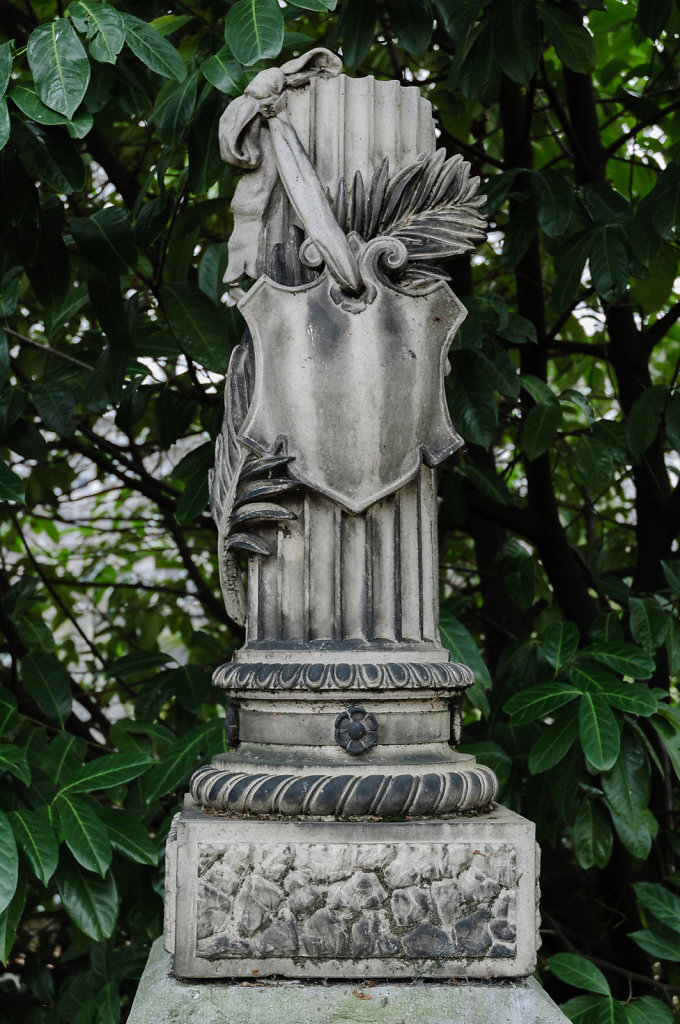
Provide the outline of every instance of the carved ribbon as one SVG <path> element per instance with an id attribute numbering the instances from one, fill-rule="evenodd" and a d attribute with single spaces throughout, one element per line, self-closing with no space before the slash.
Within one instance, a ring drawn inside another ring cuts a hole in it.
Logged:
<path id="1" fill-rule="evenodd" d="M 344 233 L 337 223 L 320 180 L 285 111 L 287 89 L 304 86 L 314 77 L 323 75 L 336 76 L 342 71 L 342 61 L 327 49 L 317 48 L 277 68 L 264 70 L 254 78 L 243 95 L 230 103 L 221 118 L 219 133 L 221 156 L 226 163 L 253 172 L 242 177 L 236 188 L 232 204 L 234 227 L 228 244 L 229 260 L 224 280 L 229 285 L 247 276 L 259 278 L 258 254 L 266 231 L 268 213 L 277 181 L 281 180 L 291 203 L 307 234 L 343 289 L 355 294 L 361 292 L 363 286 L 357 263 Z"/>

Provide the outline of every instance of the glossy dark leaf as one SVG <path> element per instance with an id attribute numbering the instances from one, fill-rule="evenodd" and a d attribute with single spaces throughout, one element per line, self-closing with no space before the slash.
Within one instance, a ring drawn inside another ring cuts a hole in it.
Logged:
<path id="1" fill-rule="evenodd" d="M 260 60 L 277 57 L 283 45 L 284 27 L 283 14 L 276 0 L 238 0 L 228 11 L 225 21 L 225 40 L 237 60 L 245 66 L 250 66 Z"/>
<path id="2" fill-rule="evenodd" d="M 33 389 L 32 396 L 36 408 L 44 424 L 47 428 L 64 437 L 72 436 L 76 428 L 75 413 L 75 400 L 72 391 L 64 387 L 49 383 L 45 383 Z"/>
<path id="3" fill-rule="evenodd" d="M 573 71 L 586 74 L 592 72 L 596 67 L 597 54 L 594 39 L 578 16 L 551 3 L 545 3 L 540 6 L 540 16 L 544 23 L 547 38 L 554 47 L 558 56 L 567 68 Z"/>
<path id="4" fill-rule="evenodd" d="M 25 485 L 24 480 L 3 461 L 0 461 L 0 500 L 6 501 L 21 502 L 25 502 Z"/>
<path id="5" fill-rule="evenodd" d="M 613 479 L 615 466 L 610 448 L 605 439 L 600 434 L 582 434 L 576 445 L 575 452 L 575 459 L 577 468 L 584 483 L 591 491 L 595 498 L 609 486 Z"/>
<path id="6" fill-rule="evenodd" d="M 536 775 L 548 770 L 558 764 L 565 758 L 575 741 L 579 731 L 577 710 L 571 708 L 566 711 L 556 715 L 554 720 L 545 730 L 530 750 L 528 764 L 530 773 Z"/>
<path id="7" fill-rule="evenodd" d="M 225 46 L 201 65 L 200 70 L 208 82 L 221 92 L 230 95 L 236 95 L 240 92 L 239 83 L 242 78 L 242 68 L 239 62 L 235 60 L 229 47 Z"/>
<path id="8" fill-rule="evenodd" d="M 114 65 L 125 41 L 125 24 L 121 15 L 114 7 L 105 2 L 88 0 L 77 0 L 68 7 L 68 13 L 78 31 L 86 34 L 90 55 L 96 60 Z"/>
<path id="9" fill-rule="evenodd" d="M 547 169 L 540 172 L 536 172 L 533 177 L 535 188 L 539 195 L 538 220 L 541 228 L 550 237 L 556 237 L 565 233 L 571 221 L 574 210 L 573 189 L 566 177 L 561 172 L 551 169 Z M 550 6 L 546 4 L 542 10 L 547 10 Z"/>
<path id="10" fill-rule="evenodd" d="M 595 866 L 602 869 L 606 866 L 611 856 L 613 845 L 613 836 L 610 822 L 600 803 L 592 799 L 583 799 L 580 803 L 574 820 L 572 834 L 575 858 L 580 867 L 587 870 Z"/>
<path id="11" fill-rule="evenodd" d="M 133 862 L 154 866 L 158 863 L 157 845 L 149 836 L 144 826 L 131 815 L 124 811 L 108 807 L 103 807 L 100 813 L 100 817 L 107 830 L 109 838 L 114 850 Z"/>
<path id="12" fill-rule="evenodd" d="M 572 622 L 560 622 L 549 625 L 542 639 L 542 650 L 549 664 L 554 668 L 556 673 L 569 661 L 575 656 L 578 650 L 579 640 L 578 628 Z"/>
<path id="13" fill-rule="evenodd" d="M 129 216 L 125 210 L 111 206 L 100 210 L 89 217 L 72 219 L 70 226 L 75 242 L 86 257 L 99 268 L 107 273 L 118 275 L 124 274 L 135 268 L 138 258 L 137 244 Z"/>
<path id="14" fill-rule="evenodd" d="M 653 442 L 660 428 L 663 408 L 668 396 L 668 389 L 663 385 L 656 385 L 647 389 L 637 398 L 630 411 L 626 425 L 626 434 L 628 445 L 637 462 Z"/>
<path id="15" fill-rule="evenodd" d="M 107 832 L 98 815 L 84 799 L 69 793 L 59 795 L 55 803 L 58 813 L 65 842 L 80 865 L 88 871 L 95 872 L 104 877 L 111 862 L 112 850 Z"/>
<path id="16" fill-rule="evenodd" d="M 100 941 L 111 936 L 115 927 L 118 910 L 118 897 L 113 877 L 110 872 L 102 879 L 98 875 L 82 869 L 75 861 L 69 859 L 60 864 L 57 874 L 57 886 L 66 911 L 83 933 L 96 941 Z"/>
<path id="17" fill-rule="evenodd" d="M 533 460 L 543 454 L 551 448 L 554 442 L 562 420 L 562 411 L 559 405 L 553 402 L 540 402 L 533 406 L 529 411 L 524 422 L 522 433 L 522 447 L 529 460 Z"/>
<path id="18" fill-rule="evenodd" d="M 660 884 L 647 882 L 633 883 L 633 888 L 640 903 L 647 910 L 659 921 L 680 934 L 680 898 L 667 888 Z"/>
<path id="19" fill-rule="evenodd" d="M 375 0 L 344 0 L 342 5 L 339 26 L 342 42 L 343 62 L 348 70 L 352 72 L 362 64 L 367 55 L 373 41 L 377 15 L 377 8 Z"/>
<path id="20" fill-rule="evenodd" d="M 489 445 L 495 434 L 498 416 L 497 406 L 492 387 L 485 375 L 479 371 L 474 355 L 467 351 L 452 353 L 453 372 L 451 377 L 447 379 L 447 394 L 450 412 L 454 425 L 466 440 L 484 446 Z"/>
<path id="21" fill-rule="evenodd" d="M 125 42 L 142 64 L 163 77 L 175 79 L 180 82 L 186 77 L 187 71 L 183 58 L 173 45 L 150 25 L 133 15 L 122 13 L 125 26 Z"/>
<path id="22" fill-rule="evenodd" d="M 551 681 L 528 688 L 517 693 L 504 704 L 504 709 L 517 725 L 528 723 L 547 716 L 551 714 L 580 696 L 580 690 L 570 684 L 558 681 Z"/>
<path id="23" fill-rule="evenodd" d="M 582 748 L 589 761 L 597 770 L 605 771 L 611 768 L 619 755 L 620 745 L 619 725 L 605 698 L 599 695 L 588 692 L 583 694 L 579 703 L 579 734 Z"/>
<path id="24" fill-rule="evenodd" d="M 43 885 L 47 885 L 57 867 L 59 858 L 59 843 L 47 807 L 42 807 L 32 811 L 25 808 L 11 813 L 10 819 L 18 845 L 26 856 L 34 873 Z"/>
<path id="25" fill-rule="evenodd" d="M 616 672 L 634 679 L 649 679 L 654 671 L 654 660 L 647 652 L 632 644 L 622 642 L 606 641 L 599 641 L 583 649 L 583 656 L 599 662 Z"/>
<path id="26" fill-rule="evenodd" d="M 610 995 L 610 988 L 602 971 L 594 963 L 579 955 L 568 953 L 561 953 L 548 958 L 548 965 L 550 969 L 558 978 L 575 987 L 606 995 Z"/>
<path id="27" fill-rule="evenodd" d="M 608 302 L 614 302 L 621 298 L 627 286 L 630 273 L 630 259 L 625 234 L 622 227 L 617 224 L 610 224 L 602 227 L 595 233 L 590 250 L 590 269 L 594 285 L 598 293 Z"/>
<path id="28" fill-rule="evenodd" d="M 399 44 L 410 53 L 416 55 L 424 54 L 430 44 L 432 36 L 432 19 L 427 10 L 410 0 L 389 0 L 388 7 L 392 29 L 398 38 Z"/>
<path id="29" fill-rule="evenodd" d="M 630 629 L 633 638 L 642 648 L 650 652 L 663 643 L 668 631 L 668 617 L 666 613 L 653 598 L 629 598 Z"/>
<path id="30" fill-rule="evenodd" d="M 124 679 L 147 673 L 156 668 L 164 665 L 173 660 L 171 656 L 159 651 L 139 651 L 117 658 L 108 668 L 108 676 Z"/>
<path id="31" fill-rule="evenodd" d="M 142 774 L 154 763 L 151 758 L 132 755 L 118 754 L 111 754 L 102 756 L 86 764 L 73 775 L 69 779 L 60 789 L 60 794 L 86 792 L 106 789 L 126 783 Z"/>
<path id="32" fill-rule="evenodd" d="M 508 77 L 519 83 L 525 83 L 530 80 L 537 68 L 540 54 L 541 37 L 535 6 L 525 0 L 505 0 L 494 8 L 493 21 L 493 48 L 495 57 Z"/>
<path id="33" fill-rule="evenodd" d="M 65 18 L 58 18 L 34 29 L 29 38 L 27 48 L 27 57 L 38 95 L 45 105 L 70 118 L 83 99 L 90 79 L 90 67 L 87 55 L 70 22 Z"/>
<path id="34" fill-rule="evenodd" d="M 178 282 L 162 288 L 161 297 L 164 311 L 174 335 L 190 357 L 207 369 L 222 372 L 226 371 L 231 350 L 229 320 L 224 310 L 219 308 L 201 291 L 195 286 L 185 282 Z"/>
<path id="35" fill-rule="evenodd" d="M 156 766 L 149 774 L 146 781 L 146 797 L 149 804 L 160 796 L 174 789 L 184 780 L 195 765 L 199 753 L 224 746 L 224 732 L 221 721 L 214 721 L 206 725 L 200 726 L 183 736 L 172 744 Z"/>
<path id="36" fill-rule="evenodd" d="M 21 679 L 26 690 L 44 714 L 51 720 L 63 725 L 71 711 L 72 699 L 70 681 L 64 665 L 54 656 L 43 652 L 31 652 L 23 657 L 21 663 Z"/>
<path id="37" fill-rule="evenodd" d="M 4 812 L 0 811 L 0 863 L 3 867 L 0 871 L 0 914 L 6 911 L 15 894 L 18 880 L 19 858 L 16 842 L 9 818 Z"/>

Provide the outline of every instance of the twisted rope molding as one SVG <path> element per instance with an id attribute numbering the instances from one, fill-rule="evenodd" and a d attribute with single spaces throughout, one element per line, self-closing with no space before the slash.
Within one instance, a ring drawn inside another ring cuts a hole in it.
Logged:
<path id="1" fill-rule="evenodd" d="M 340 689 L 373 690 L 424 689 L 461 690 L 473 685 L 475 677 L 471 669 L 462 663 L 383 663 L 379 664 L 357 663 L 276 663 L 264 664 L 231 662 L 218 667 L 213 676 L 214 687 L 237 691 L 326 690 Z"/>
<path id="2" fill-rule="evenodd" d="M 242 813 L 347 817 L 367 815 L 390 817 L 409 815 L 438 816 L 484 808 L 495 798 L 498 784 L 493 770 L 481 764 L 455 771 L 389 774 L 358 776 L 350 774 L 331 775 L 317 773 L 297 774 L 233 771 L 206 766 L 195 771 L 190 784 L 191 795 L 201 806 Z"/>

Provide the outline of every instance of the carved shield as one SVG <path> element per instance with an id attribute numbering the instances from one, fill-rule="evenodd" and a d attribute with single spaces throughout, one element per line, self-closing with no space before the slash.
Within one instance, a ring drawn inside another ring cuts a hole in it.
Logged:
<path id="1" fill-rule="evenodd" d="M 447 350 L 467 311 L 446 284 L 439 281 L 415 294 L 379 284 L 372 300 L 357 312 L 343 307 L 331 278 L 326 273 L 311 284 L 295 288 L 280 286 L 267 277 L 260 278 L 239 305 L 253 336 L 256 369 L 254 396 L 238 439 L 262 456 L 283 450 L 294 457 L 288 470 L 298 480 L 356 514 L 403 486 L 418 474 L 423 458 L 429 466 L 441 462 L 464 443 L 452 427 L 443 392 Z"/>

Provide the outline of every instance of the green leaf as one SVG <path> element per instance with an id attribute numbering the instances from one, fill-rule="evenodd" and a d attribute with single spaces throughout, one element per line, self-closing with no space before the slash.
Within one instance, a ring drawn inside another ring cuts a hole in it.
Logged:
<path id="1" fill-rule="evenodd" d="M 186 66 L 182 57 L 172 44 L 148 24 L 140 19 L 130 14 L 122 13 L 125 26 L 125 42 L 141 62 L 151 70 L 167 78 L 173 78 L 181 82 L 186 77 L 187 71 Z"/>
<path id="2" fill-rule="evenodd" d="M 71 391 L 65 387 L 50 383 L 44 383 L 34 388 L 32 392 L 32 398 L 41 419 L 46 427 L 63 437 L 69 437 L 73 435 L 76 428 L 75 413 L 75 399 Z"/>
<path id="3" fill-rule="evenodd" d="M 671 1008 L 665 1003 L 655 997 L 644 996 L 635 999 L 627 1004 L 628 1020 L 630 1024 L 675 1024 L 675 1017 Z"/>
<path id="4" fill-rule="evenodd" d="M 199 753 L 204 752 L 217 740 L 224 747 L 224 732 L 221 722 L 214 721 L 206 725 L 202 725 L 186 734 L 174 742 L 146 778 L 146 798 L 148 803 L 171 791 L 183 782 L 193 768 Z"/>
<path id="5" fill-rule="evenodd" d="M 590 799 L 584 799 L 579 803 L 574 820 L 572 834 L 574 853 L 577 862 L 584 871 L 596 866 L 602 869 L 608 864 L 611 856 L 613 844 L 613 835 L 609 820 L 603 809 L 597 801 Z"/>
<path id="6" fill-rule="evenodd" d="M 0 864 L 2 868 L 0 872 L 0 915 L 8 908 L 16 892 L 18 877 L 19 857 L 13 830 L 9 819 L 5 813 L 0 810 Z"/>
<path id="7" fill-rule="evenodd" d="M 89 792 L 106 789 L 126 783 L 144 773 L 150 765 L 154 763 L 150 757 L 140 757 L 136 755 L 111 754 L 102 756 L 84 765 L 60 790 L 60 795 L 67 793 Z"/>
<path id="8" fill-rule="evenodd" d="M 621 298 L 627 287 L 630 269 L 630 261 L 625 233 L 620 224 L 607 224 L 598 229 L 594 235 L 589 257 L 590 269 L 595 289 L 606 302 L 616 302 Z"/>
<path id="9" fill-rule="evenodd" d="M 411 54 L 416 55 L 424 54 L 430 44 L 432 36 L 432 19 L 427 10 L 410 0 L 389 0 L 388 7 L 391 25 L 400 45 Z"/>
<path id="10" fill-rule="evenodd" d="M 655 669 L 654 660 L 651 655 L 632 644 L 612 641 L 599 641 L 584 648 L 580 653 L 585 657 L 596 660 L 616 672 L 634 679 L 650 679 Z"/>
<path id="11" fill-rule="evenodd" d="M 551 304 L 557 311 L 561 312 L 569 307 L 578 294 L 585 264 L 588 258 L 594 234 L 592 228 L 588 228 L 577 233 L 561 244 L 555 256 L 555 268 L 557 272 L 551 297 Z"/>
<path id="12" fill-rule="evenodd" d="M 137 245 L 129 214 L 123 208 L 110 206 L 99 210 L 90 217 L 72 219 L 70 227 L 74 240 L 83 254 L 96 266 L 106 273 L 117 275 L 125 274 L 135 269 L 139 256 Z"/>
<path id="13" fill-rule="evenodd" d="M 669 398 L 665 410 L 665 424 L 666 434 L 669 442 L 677 452 L 680 452 L 680 392 L 676 390 Z"/>
<path id="14" fill-rule="evenodd" d="M 540 227 L 550 238 L 564 235 L 571 221 L 574 210 L 574 198 L 573 189 L 570 183 L 562 172 L 552 169 L 547 169 L 540 172 L 534 172 L 531 179 L 539 196 L 538 219 Z"/>
<path id="15" fill-rule="evenodd" d="M 672 592 L 680 596 L 680 566 L 674 562 L 662 560 L 661 563 L 666 580 Z"/>
<path id="16" fill-rule="evenodd" d="M 206 369 L 225 373 L 231 351 L 229 322 L 225 311 L 217 306 L 197 287 L 187 282 L 179 282 L 162 287 L 161 302 L 171 330 L 186 353 Z"/>
<path id="17" fill-rule="evenodd" d="M 668 656 L 669 666 L 669 671 L 672 678 L 680 675 L 680 624 L 675 616 L 671 615 L 668 619 L 668 632 L 665 643 Z"/>
<path id="18" fill-rule="evenodd" d="M 28 765 L 25 751 L 13 744 L 3 743 L 0 747 L 0 772 L 8 771 L 27 785 L 31 783 L 31 773 Z"/>
<path id="19" fill-rule="evenodd" d="M 600 995 L 583 995 L 575 997 L 560 1004 L 560 1010 L 575 1024 L 594 1024 L 599 1023 L 599 1014 L 607 1005 L 610 1001 L 607 997 Z M 610 1018 L 609 1022 L 602 1022 L 602 1024 L 615 1024 Z"/>
<path id="20" fill-rule="evenodd" d="M 601 694 L 611 707 L 629 714 L 648 717 L 654 714 L 657 709 L 657 699 L 652 692 L 642 685 L 633 683 L 626 684 L 616 681 L 601 686 Z"/>
<path id="21" fill-rule="evenodd" d="M 474 638 L 458 619 L 446 609 L 442 608 L 440 618 L 440 627 L 442 644 L 451 654 L 454 660 L 468 666 L 473 672 L 476 679 L 486 688 L 491 688 L 492 682 L 488 669 L 480 653 Z"/>
<path id="22" fill-rule="evenodd" d="M 289 0 L 289 4 L 297 8 L 323 13 L 324 12 L 335 10 L 338 0 Z"/>
<path id="23" fill-rule="evenodd" d="M 447 379 L 446 388 L 449 407 L 454 425 L 466 440 L 485 447 L 490 444 L 495 435 L 498 418 L 498 409 L 492 386 L 485 375 L 479 370 L 476 358 L 477 353 L 464 350 L 450 354 L 454 373 Z"/>
<path id="24" fill-rule="evenodd" d="M 29 38 L 27 46 L 27 57 L 38 95 L 45 105 L 70 118 L 83 99 L 90 79 L 90 67 L 87 55 L 70 22 L 65 18 L 59 18 L 35 28 Z"/>
<path id="25" fill-rule="evenodd" d="M 540 29 L 534 5 L 526 0 L 503 0 L 503 2 L 494 6 L 492 27 L 493 37 L 493 51 L 503 71 L 514 81 L 520 83 L 527 83 L 537 69 L 540 55 L 541 41 Z"/>
<path id="26" fill-rule="evenodd" d="M 26 900 L 26 886 L 24 881 L 20 878 L 12 900 L 4 913 L 0 915 L 0 962 L 6 965 L 17 937 L 17 928 L 22 917 Z"/>
<path id="27" fill-rule="evenodd" d="M 526 689 L 515 694 L 504 705 L 504 710 L 511 716 L 514 725 L 525 724 L 547 716 L 565 705 L 580 696 L 580 690 L 569 684 L 558 681 L 549 681 Z"/>
<path id="28" fill-rule="evenodd" d="M 363 63 L 372 45 L 377 15 L 377 6 L 374 0 L 344 0 L 341 11 L 339 26 L 342 43 L 343 64 L 348 71 L 353 72 Z"/>
<path id="29" fill-rule="evenodd" d="M 112 849 L 106 829 L 98 816 L 87 802 L 78 796 L 66 795 L 62 792 L 57 797 L 54 805 L 58 811 L 65 842 L 78 862 L 87 870 L 96 872 L 104 877 L 109 867 L 112 857 Z"/>
<path id="30" fill-rule="evenodd" d="M 52 823 L 48 807 L 42 807 L 35 810 L 22 809 L 11 813 L 10 819 L 17 842 L 28 859 L 34 873 L 43 885 L 47 885 L 57 867 L 59 859 L 59 844 Z"/>
<path id="31" fill-rule="evenodd" d="M 636 21 L 646 36 L 653 40 L 658 39 L 666 27 L 672 10 L 672 0 L 639 0 L 636 17 Z"/>
<path id="32" fill-rule="evenodd" d="M 81 869 L 78 864 L 69 859 L 61 864 L 57 872 L 57 883 L 60 895 L 67 913 L 84 934 L 96 941 L 101 941 L 111 936 L 115 927 L 118 909 L 118 897 L 112 873 L 108 873 L 104 879 Z"/>
<path id="33" fill-rule="evenodd" d="M 581 956 L 569 953 L 560 953 L 548 958 L 547 963 L 552 973 L 561 980 L 577 988 L 605 995 L 610 995 L 610 988 L 602 971 L 588 960 Z"/>
<path id="34" fill-rule="evenodd" d="M 629 602 L 630 629 L 633 639 L 647 651 L 651 652 L 663 643 L 668 631 L 668 617 L 664 611 L 653 598 L 636 598 L 630 597 Z"/>
<path id="35" fill-rule="evenodd" d="M 25 502 L 25 485 L 24 480 L 15 473 L 4 461 L 0 461 L 0 500 L 21 502 Z"/>
<path id="36" fill-rule="evenodd" d="M 663 885 L 646 882 L 637 882 L 632 886 L 640 903 L 647 910 L 659 921 L 668 927 L 680 933 L 680 898 Z"/>
<path id="37" fill-rule="evenodd" d="M 477 490 L 491 500 L 504 505 L 512 504 L 512 497 L 505 481 L 501 475 L 489 467 L 478 466 L 471 463 L 466 465 L 460 472 Z"/>
<path id="38" fill-rule="evenodd" d="M 8 141 L 11 133 L 11 123 L 6 99 L 2 98 L 0 101 L 0 150 L 2 150 Z"/>
<path id="39" fill-rule="evenodd" d="M 13 730 L 17 721 L 17 704 L 16 699 L 12 692 L 6 688 L 0 685 L 0 738 L 5 736 Z"/>
<path id="40" fill-rule="evenodd" d="M 13 129 L 16 140 L 21 149 L 23 158 L 27 160 L 38 179 L 48 184 L 57 192 L 70 194 L 83 188 L 86 176 L 85 167 L 80 155 L 63 127 L 59 126 L 45 126 L 29 121 L 24 123 L 16 122 Z"/>
<path id="41" fill-rule="evenodd" d="M 174 659 L 169 655 L 159 651 L 137 651 L 121 657 L 112 662 L 107 671 L 108 676 L 120 679 L 125 679 L 147 673 L 152 669 L 166 664 Z"/>
<path id="42" fill-rule="evenodd" d="M 114 64 L 125 42 L 125 24 L 121 15 L 116 9 L 107 3 L 88 0 L 77 0 L 68 7 L 68 14 L 79 31 L 86 34 L 89 44 L 90 55 L 97 61 Z"/>
<path id="43" fill-rule="evenodd" d="M 636 738 L 630 737 L 625 730 L 621 742 L 621 754 L 611 769 L 601 775 L 601 783 L 614 825 L 624 846 L 636 857 L 646 857 L 651 847 L 651 837 L 644 814 L 649 802 L 650 790 L 650 767 L 646 752 Z"/>
<path id="44" fill-rule="evenodd" d="M 522 447 L 530 461 L 545 453 L 553 445 L 562 420 L 562 411 L 559 405 L 553 402 L 540 402 L 531 408 L 523 424 L 521 437 Z"/>
<path id="45" fill-rule="evenodd" d="M 114 849 L 128 859 L 138 863 L 154 866 L 158 863 L 158 855 L 156 843 L 150 838 L 145 828 L 130 814 L 122 810 L 102 806 L 100 817 L 106 827 L 111 843 Z"/>
<path id="46" fill-rule="evenodd" d="M 208 82 L 221 92 L 233 96 L 238 95 L 241 90 L 239 83 L 243 74 L 241 65 L 233 58 L 230 48 L 226 46 L 201 65 L 200 70 Z"/>
<path id="47" fill-rule="evenodd" d="M 619 755 L 620 745 L 620 736 L 618 723 L 604 697 L 587 692 L 582 695 L 579 705 L 579 732 L 582 749 L 593 767 L 600 771 L 605 771 L 611 768 Z"/>
<path id="48" fill-rule="evenodd" d="M 656 185 L 648 197 L 648 208 L 654 227 L 663 238 L 669 238 L 680 223 L 680 164 L 671 161 L 664 169 Z"/>
<path id="49" fill-rule="evenodd" d="M 673 931 L 662 926 L 652 929 L 647 929 L 629 933 L 629 937 L 653 959 L 663 959 L 675 962 L 680 961 L 680 945 L 677 932 Z"/>
<path id="50" fill-rule="evenodd" d="M 573 71 L 586 74 L 591 73 L 596 68 L 597 54 L 594 39 L 578 17 L 550 3 L 545 3 L 540 6 L 540 14 L 545 26 L 546 36 L 564 65 Z"/>
<path id="51" fill-rule="evenodd" d="M 611 484 L 614 476 L 614 460 L 609 446 L 605 438 L 595 433 L 582 434 L 576 445 L 575 452 L 575 460 L 577 468 L 584 484 L 597 496 Z"/>
<path id="52" fill-rule="evenodd" d="M 55 111 L 45 105 L 39 98 L 36 92 L 24 83 L 13 82 L 8 94 L 16 105 L 26 116 L 43 125 L 54 125 L 68 123 L 66 116 Z"/>
<path id="53" fill-rule="evenodd" d="M 64 731 L 57 734 L 49 743 L 44 753 L 42 767 L 57 788 L 64 779 L 68 780 L 72 774 L 79 770 L 87 751 L 87 746 L 84 740 L 68 732 Z"/>
<path id="54" fill-rule="evenodd" d="M 579 730 L 578 725 L 578 715 L 574 708 L 561 715 L 556 716 L 555 721 L 548 726 L 532 747 L 529 754 L 528 765 L 531 774 L 536 775 L 548 770 L 563 760 L 573 745 Z"/>
<path id="55" fill-rule="evenodd" d="M 668 388 L 664 385 L 655 385 L 648 388 L 637 398 L 630 411 L 626 425 L 626 433 L 627 443 L 637 463 L 657 435 L 661 426 L 661 420 L 664 404 L 668 396 Z"/>
<path id="56" fill-rule="evenodd" d="M 10 80 L 13 60 L 11 42 L 7 41 L 0 45 L 0 96 L 4 95 L 7 89 Z"/>
<path id="57" fill-rule="evenodd" d="M 26 690 L 44 714 L 52 721 L 57 721 L 62 727 L 71 712 L 72 703 L 71 686 L 67 671 L 63 665 L 55 656 L 42 652 L 30 652 L 21 659 L 21 679 Z"/>
<path id="58" fill-rule="evenodd" d="M 550 665 L 554 668 L 556 673 L 560 671 L 563 665 L 570 660 L 578 653 L 579 635 L 578 628 L 572 622 L 557 622 L 548 626 L 543 637 L 542 644 L 543 653 Z"/>
<path id="59" fill-rule="evenodd" d="M 237 60 L 245 66 L 249 66 L 261 60 L 278 57 L 283 44 L 284 28 L 283 14 L 276 0 L 238 0 L 228 11 L 225 21 L 225 40 Z"/>
<path id="60" fill-rule="evenodd" d="M 169 145 L 174 145 L 181 139 L 190 121 L 195 107 L 199 74 L 196 70 L 179 83 L 171 82 L 166 83 L 160 93 L 152 117 L 158 127 L 159 135 L 162 141 Z"/>

